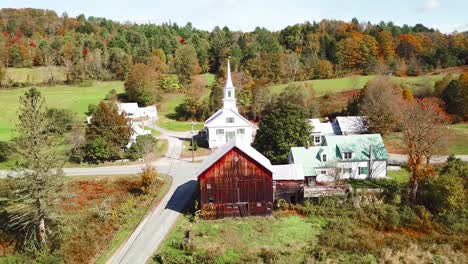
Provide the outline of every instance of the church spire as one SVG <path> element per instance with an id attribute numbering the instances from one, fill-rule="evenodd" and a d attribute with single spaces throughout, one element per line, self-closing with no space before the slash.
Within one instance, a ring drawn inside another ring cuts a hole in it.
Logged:
<path id="1" fill-rule="evenodd" d="M 235 88 L 233 85 L 231 76 L 230 65 L 229 58 L 227 61 L 227 70 L 226 83 L 224 89 L 223 109 L 231 109 L 237 112 L 236 100 L 235 95 Z"/>
<path id="2" fill-rule="evenodd" d="M 228 58 L 227 63 L 227 74 L 225 88 L 229 88 L 234 87 L 232 81 L 231 77 L 230 62 Z"/>

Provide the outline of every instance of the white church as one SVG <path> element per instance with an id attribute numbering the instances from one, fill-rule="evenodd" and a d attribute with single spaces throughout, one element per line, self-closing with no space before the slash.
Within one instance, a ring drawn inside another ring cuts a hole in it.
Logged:
<path id="1" fill-rule="evenodd" d="M 235 88 L 232 82 L 230 68 L 229 59 L 227 65 L 227 74 L 226 83 L 224 89 L 223 108 L 220 109 L 205 121 L 205 130 L 207 133 L 207 137 L 209 148 L 217 148 L 232 140 L 249 145 L 253 142 L 253 133 L 254 127 L 252 123 L 238 113 L 237 104 L 236 106 Z"/>

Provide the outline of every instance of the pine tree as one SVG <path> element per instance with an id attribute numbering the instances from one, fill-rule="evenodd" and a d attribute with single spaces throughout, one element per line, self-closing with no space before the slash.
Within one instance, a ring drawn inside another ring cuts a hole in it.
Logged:
<path id="1" fill-rule="evenodd" d="M 61 169 L 63 165 L 63 159 L 56 150 L 56 141 L 50 132 L 49 123 L 44 106 L 44 98 L 37 89 L 31 88 L 20 98 L 19 119 L 16 128 L 17 136 L 14 141 L 14 150 L 19 159 L 18 168 L 20 175 L 13 193 L 16 198 L 6 210 L 7 214 L 6 226 L 11 231 L 21 236 L 25 243 L 32 243 L 37 248 L 45 248 L 48 235 L 54 236 L 58 232 L 53 228 L 57 227 L 57 219 L 49 209 L 51 201 L 57 196 L 57 192 L 62 180 Z"/>

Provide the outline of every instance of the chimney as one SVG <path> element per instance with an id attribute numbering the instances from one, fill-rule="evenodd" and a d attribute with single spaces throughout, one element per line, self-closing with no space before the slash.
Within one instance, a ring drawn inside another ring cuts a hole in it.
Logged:
<path id="1" fill-rule="evenodd" d="M 309 140 L 307 140 L 306 149 L 309 149 L 310 148 L 310 144 Z"/>

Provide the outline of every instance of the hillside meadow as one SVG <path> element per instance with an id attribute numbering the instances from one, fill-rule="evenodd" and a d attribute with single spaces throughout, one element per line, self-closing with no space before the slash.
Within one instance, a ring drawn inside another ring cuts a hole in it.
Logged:
<path id="1" fill-rule="evenodd" d="M 100 100 L 104 98 L 107 93 L 113 89 L 120 93 L 124 91 L 123 86 L 123 82 L 119 81 L 112 81 L 110 82 L 94 82 L 92 86 L 88 87 L 82 87 L 70 85 L 62 85 L 46 87 L 38 87 L 39 90 L 45 98 L 46 107 L 53 108 L 61 108 L 68 109 L 76 113 L 79 117 L 84 119 L 89 104 L 97 104 Z M 0 90 L 0 140 L 8 140 L 12 137 L 17 117 L 17 111 L 20 97 L 30 88 L 18 88 L 16 89 L 12 89 Z"/>
<path id="2" fill-rule="evenodd" d="M 10 82 L 14 85 L 22 85 L 27 84 L 34 85 L 43 83 L 47 83 L 49 81 L 60 82 L 64 82 L 66 79 L 64 67 L 56 66 L 52 66 L 48 67 L 44 67 L 22 68 L 17 68 L 11 67 L 7 68 L 6 75 L 2 83 L 8 83 Z"/>
<path id="3" fill-rule="evenodd" d="M 375 75 L 370 75 L 366 76 L 353 76 L 340 78 L 330 79 L 321 79 L 315 80 L 301 81 L 295 82 L 298 84 L 304 84 L 308 85 L 313 88 L 318 96 L 350 90 L 357 89 L 362 89 L 367 82 L 372 79 L 376 77 Z M 430 84 L 432 87 L 436 81 L 443 78 L 444 74 L 436 74 L 434 75 L 426 75 L 414 77 L 391 77 L 398 83 L 403 84 L 407 86 L 411 89 L 424 84 Z M 280 93 L 291 83 L 282 84 L 272 85 L 270 88 L 273 93 Z"/>

